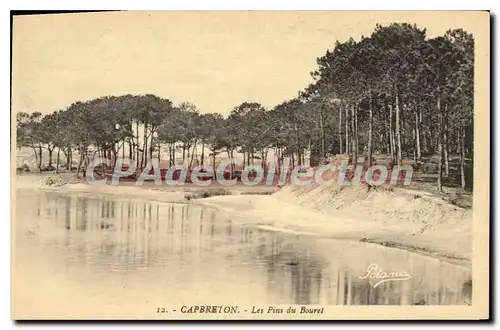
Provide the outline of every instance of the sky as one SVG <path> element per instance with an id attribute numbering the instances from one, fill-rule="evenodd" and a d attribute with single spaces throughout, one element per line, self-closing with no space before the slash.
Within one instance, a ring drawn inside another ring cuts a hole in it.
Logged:
<path id="1" fill-rule="evenodd" d="M 310 72 L 316 69 L 316 59 L 332 48 L 336 40 L 344 41 L 351 37 L 358 39 L 363 35 L 370 35 L 377 23 L 387 25 L 393 22 L 410 22 L 427 29 L 428 37 L 443 35 L 449 28 L 462 28 L 474 34 L 476 26 L 471 12 L 340 12 L 324 11 L 252 12 L 248 11 L 234 12 L 119 12 L 18 16 L 14 18 L 12 48 L 12 109 L 14 113 L 19 111 L 48 113 L 65 108 L 75 101 L 83 101 L 107 95 L 140 94 L 152 93 L 171 100 L 176 104 L 187 101 L 195 104 L 201 113 L 218 112 L 226 115 L 236 106 L 245 101 L 259 102 L 268 108 L 294 97 L 312 82 Z"/>

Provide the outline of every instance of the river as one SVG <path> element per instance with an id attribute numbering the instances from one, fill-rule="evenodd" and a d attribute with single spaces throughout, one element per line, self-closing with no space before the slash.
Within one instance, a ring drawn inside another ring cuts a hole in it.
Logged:
<path id="1" fill-rule="evenodd" d="M 408 251 L 349 240 L 331 239 L 271 231 L 234 221 L 229 214 L 197 204 L 159 203 L 142 200 L 85 194 L 62 194 L 57 192 L 17 189 L 13 273 L 21 284 L 14 293 L 14 300 L 28 300 L 33 303 L 48 304 L 62 312 L 71 304 L 75 306 L 99 304 L 121 310 L 143 307 L 152 309 L 167 303 L 171 305 L 204 304 L 238 304 L 242 305 L 269 304 L 330 305 L 462 305 L 471 300 L 471 272 L 466 268 Z M 381 278 L 363 278 L 371 264 L 386 273 L 395 272 L 406 277 L 379 283 Z"/>

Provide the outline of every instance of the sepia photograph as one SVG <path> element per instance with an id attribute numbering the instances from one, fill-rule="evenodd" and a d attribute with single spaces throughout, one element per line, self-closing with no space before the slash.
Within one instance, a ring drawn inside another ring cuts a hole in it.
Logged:
<path id="1" fill-rule="evenodd" d="M 11 319 L 16 320 L 239 320 L 489 319 L 490 12 L 486 11 L 115 11 L 111 12 L 35 13 L 18 12 L 12 15 L 11 55 Z"/>

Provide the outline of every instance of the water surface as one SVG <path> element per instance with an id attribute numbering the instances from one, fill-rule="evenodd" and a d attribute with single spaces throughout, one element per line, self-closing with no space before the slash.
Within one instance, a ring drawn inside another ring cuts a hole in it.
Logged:
<path id="1" fill-rule="evenodd" d="M 35 301 L 39 290 L 46 290 L 53 298 L 51 304 L 58 305 L 62 312 L 69 302 L 89 306 L 96 304 L 122 310 L 146 306 L 152 309 L 165 304 L 239 304 L 243 306 L 261 304 L 378 305 L 419 305 L 428 304 L 463 305 L 471 300 L 470 272 L 464 268 L 411 252 L 347 240 L 337 240 L 269 231 L 234 222 L 230 215 L 214 209 L 193 204 L 160 203 L 122 198 L 84 194 L 67 195 L 55 192 L 41 192 L 19 189 L 17 193 L 15 228 L 15 270 L 24 284 L 15 297 Z M 412 277 L 406 280 L 385 282 L 374 287 L 375 282 L 360 278 L 371 264 L 376 264 L 386 272 L 406 272 Z"/>

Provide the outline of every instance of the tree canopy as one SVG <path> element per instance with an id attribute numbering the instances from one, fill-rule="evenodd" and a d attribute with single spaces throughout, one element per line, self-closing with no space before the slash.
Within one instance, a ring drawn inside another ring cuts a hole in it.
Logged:
<path id="1" fill-rule="evenodd" d="M 407 23 L 394 23 L 387 26 L 377 25 L 370 36 L 336 42 L 324 55 L 317 58 L 317 69 L 310 73 L 314 81 L 298 93 L 296 97 L 267 109 L 257 102 L 246 101 L 234 107 L 226 118 L 216 113 L 200 114 L 194 104 L 186 102 L 175 105 L 171 100 L 153 95 L 136 95 L 106 96 L 87 101 L 79 101 L 44 117 L 38 112 L 17 114 L 17 147 L 29 147 L 34 151 L 40 169 L 42 169 L 42 149 L 49 151 L 49 166 L 52 166 L 52 150 L 62 151 L 66 157 L 66 166 L 71 169 L 73 151 L 77 151 L 80 156 L 78 168 L 96 153 L 114 160 L 121 156 L 135 159 L 141 168 L 154 156 L 160 159 L 162 150 L 168 149 L 167 158 L 171 164 L 177 163 L 176 152 L 182 150 L 182 159 L 204 163 L 205 147 L 209 149 L 213 163 L 217 154 L 227 152 L 228 157 L 233 157 L 235 152 L 243 155 L 246 164 L 268 159 L 268 151 L 273 150 L 274 159 L 279 162 L 290 156 L 295 164 L 301 165 L 307 163 L 314 166 L 338 154 L 347 154 L 355 164 L 361 154 L 371 163 L 373 154 L 386 154 L 396 163 L 402 164 L 404 158 L 413 158 L 415 165 L 424 156 L 436 156 L 438 160 L 438 184 L 441 188 L 441 179 L 449 174 L 449 159 L 453 153 L 460 158 L 462 186 L 470 185 L 465 176 L 466 159 L 471 159 L 473 154 L 474 62 L 474 40 L 472 35 L 461 29 L 450 30 L 443 36 L 427 39 L 426 30 Z M 203 155 L 198 161 L 198 147 Z"/>

